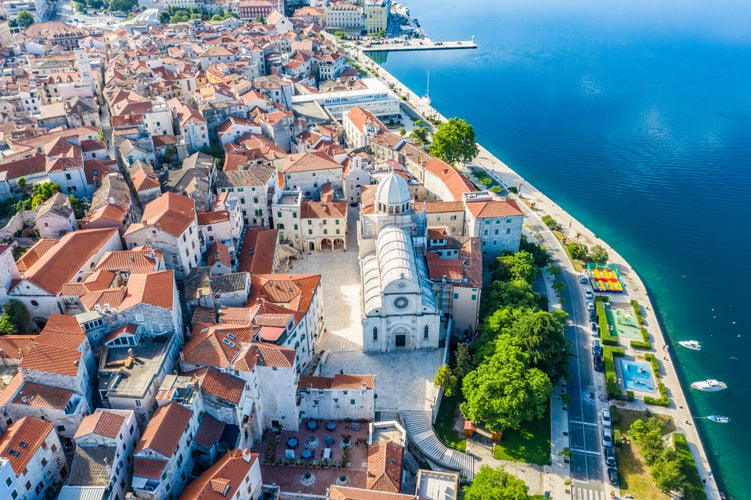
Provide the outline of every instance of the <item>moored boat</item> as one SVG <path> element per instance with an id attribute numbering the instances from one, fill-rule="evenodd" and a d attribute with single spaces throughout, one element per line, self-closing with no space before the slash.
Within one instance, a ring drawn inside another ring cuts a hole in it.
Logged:
<path id="1" fill-rule="evenodd" d="M 727 384 L 721 381 L 713 379 L 708 379 L 703 381 L 698 381 L 691 384 L 691 388 L 707 392 L 714 392 L 723 390 L 727 388 Z"/>
<path id="2" fill-rule="evenodd" d="M 713 422 L 720 423 L 728 423 L 730 422 L 730 418 L 726 416 L 718 415 L 711 415 L 705 418 Z"/>
<path id="3" fill-rule="evenodd" d="M 701 345 L 699 341 L 693 340 L 686 340 L 682 341 L 677 342 L 682 346 L 692 350 L 700 351 L 701 349 Z"/>

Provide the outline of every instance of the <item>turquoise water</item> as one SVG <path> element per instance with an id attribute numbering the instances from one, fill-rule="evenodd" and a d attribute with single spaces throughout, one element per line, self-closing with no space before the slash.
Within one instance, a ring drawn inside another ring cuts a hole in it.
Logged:
<path id="1" fill-rule="evenodd" d="M 626 359 L 619 359 L 620 363 L 620 367 L 624 385 L 627 390 L 646 392 L 655 392 L 655 387 L 651 371 L 651 367 L 649 363 L 625 360 Z"/>
<path id="2" fill-rule="evenodd" d="M 408 5 L 428 34 L 437 40 L 468 40 L 473 34 L 480 48 L 471 50 L 389 54 L 384 66 L 419 95 L 424 94 L 429 69 L 432 104 L 445 116 L 460 116 L 473 124 L 480 142 L 620 252 L 639 271 L 659 309 L 684 388 L 697 379 L 718 378 L 728 382 L 729 390 L 713 394 L 686 391 L 695 416 L 724 414 L 733 418 L 729 425 L 717 425 L 702 419 L 696 420 L 719 485 L 732 498 L 743 498 L 751 437 L 751 381 L 746 377 L 751 331 L 746 305 L 750 281 L 746 272 L 751 235 L 751 1 L 664 0 L 554 1 L 408 0 Z M 701 353 L 682 349 L 677 340 L 699 339 L 704 347 Z"/>

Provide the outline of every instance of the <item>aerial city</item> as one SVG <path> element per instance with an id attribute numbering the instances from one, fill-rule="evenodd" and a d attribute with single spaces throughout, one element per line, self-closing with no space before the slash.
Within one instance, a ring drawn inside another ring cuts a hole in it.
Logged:
<path id="1" fill-rule="evenodd" d="M 744 416 L 743 304 L 719 300 L 714 280 L 726 268 L 697 272 L 708 247 L 697 229 L 747 224 L 747 173 L 723 173 L 727 197 L 695 189 L 682 167 L 689 157 L 717 169 L 750 156 L 738 130 L 748 127 L 751 104 L 734 102 L 747 61 L 725 74 L 728 102 L 708 98 L 700 111 L 713 116 L 710 133 L 682 114 L 701 93 L 676 83 L 691 65 L 677 56 L 678 46 L 698 44 L 693 53 L 748 51 L 748 33 L 736 29 L 730 42 L 718 26 L 735 26 L 720 16 L 708 18 L 706 38 L 693 32 L 704 12 L 691 5 L 678 20 L 642 1 L 604 6 L 589 0 L 567 7 L 528 2 L 325 0 L 0 0 L 0 499 L 268 499 L 397 500 L 742 498 Z M 722 14 L 743 19 L 749 8 L 723 6 Z M 685 230 L 684 216 L 696 212 L 697 235 Z M 711 204 L 732 215 L 702 219 Z M 730 261 L 739 254 L 718 250 L 713 258 Z"/>

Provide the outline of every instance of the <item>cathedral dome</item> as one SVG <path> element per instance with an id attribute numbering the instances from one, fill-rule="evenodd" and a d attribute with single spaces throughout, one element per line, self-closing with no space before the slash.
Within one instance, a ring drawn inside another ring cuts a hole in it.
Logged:
<path id="1" fill-rule="evenodd" d="M 400 176 L 391 172 L 379 182 L 376 193 L 377 208 L 379 212 L 390 213 L 403 213 L 409 210 L 411 200 L 411 196 L 407 182 Z"/>

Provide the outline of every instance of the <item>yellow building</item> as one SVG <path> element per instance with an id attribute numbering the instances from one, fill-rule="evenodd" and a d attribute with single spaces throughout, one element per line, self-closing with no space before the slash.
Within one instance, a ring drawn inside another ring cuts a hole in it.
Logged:
<path id="1" fill-rule="evenodd" d="M 390 0 L 365 0 L 364 5 L 364 14 L 365 28 L 368 35 L 371 35 L 379 32 L 379 31 L 388 29 L 388 23 L 390 8 Z"/>

